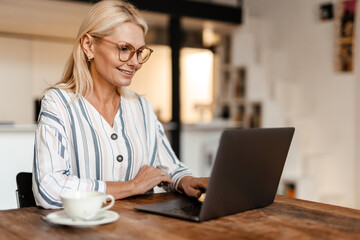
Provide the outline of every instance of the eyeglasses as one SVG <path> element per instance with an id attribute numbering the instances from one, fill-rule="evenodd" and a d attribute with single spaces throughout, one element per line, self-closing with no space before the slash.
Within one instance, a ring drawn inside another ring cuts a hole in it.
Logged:
<path id="1" fill-rule="evenodd" d="M 153 51 L 153 50 L 145 46 L 142 47 L 138 49 L 135 49 L 132 45 L 128 43 L 120 44 L 113 42 L 104 38 L 100 38 L 104 41 L 113 45 L 116 45 L 118 48 L 118 56 L 120 61 L 125 62 L 129 61 L 134 55 L 136 52 L 137 59 L 140 64 L 142 64 L 146 62 L 150 57 L 150 56 Z"/>

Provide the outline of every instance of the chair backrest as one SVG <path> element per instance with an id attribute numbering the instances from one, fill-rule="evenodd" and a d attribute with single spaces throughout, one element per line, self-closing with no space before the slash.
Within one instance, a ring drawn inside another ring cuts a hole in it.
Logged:
<path id="1" fill-rule="evenodd" d="M 29 207 L 36 206 L 36 205 L 32 189 L 32 173 L 28 172 L 19 172 L 16 177 L 17 189 L 17 193 L 19 208 Z"/>

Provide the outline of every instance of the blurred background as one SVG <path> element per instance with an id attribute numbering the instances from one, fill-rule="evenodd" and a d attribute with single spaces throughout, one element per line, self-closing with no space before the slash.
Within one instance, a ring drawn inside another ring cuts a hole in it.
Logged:
<path id="1" fill-rule="evenodd" d="M 190 167 L 196 176 L 206 176 L 210 174 L 221 132 L 224 128 L 295 127 L 296 131 L 282 177 L 278 192 L 293 197 L 356 208 L 360 208 L 360 150 L 360 105 L 359 42 L 356 38 L 360 32 L 357 15 L 359 8 L 355 0 L 205 0 L 132 1 L 139 9 L 151 28 L 145 40 L 154 51 L 150 59 L 136 75 L 130 88 L 150 100 L 159 119 L 163 123 L 173 147 L 180 159 Z M 84 15 L 95 1 L 43 0 L 0 0 L 0 152 L 1 156 L 0 185 L 5 197 L 0 199 L 0 209 L 16 208 L 15 189 L 15 175 L 21 171 L 32 171 L 33 140 L 40 99 L 44 89 L 60 80 L 65 64 L 72 50 L 73 43 Z"/>

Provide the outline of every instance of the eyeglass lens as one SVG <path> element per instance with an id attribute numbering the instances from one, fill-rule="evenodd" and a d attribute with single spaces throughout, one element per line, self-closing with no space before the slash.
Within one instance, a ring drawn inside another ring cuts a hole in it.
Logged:
<path id="1" fill-rule="evenodd" d="M 139 63 L 143 63 L 147 61 L 149 58 L 151 54 L 151 50 L 148 48 L 144 47 L 137 50 L 132 46 L 128 44 L 126 45 L 120 45 L 119 52 L 119 57 L 121 61 L 127 61 L 131 59 L 135 53 L 135 51 L 137 55 L 137 59 Z"/>

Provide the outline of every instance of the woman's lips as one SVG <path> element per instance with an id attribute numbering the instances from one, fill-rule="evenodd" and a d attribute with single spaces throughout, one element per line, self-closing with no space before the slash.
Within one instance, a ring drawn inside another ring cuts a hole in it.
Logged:
<path id="1" fill-rule="evenodd" d="M 127 75 L 132 76 L 133 75 L 133 71 L 124 70 L 119 68 L 117 68 L 119 71 Z"/>

